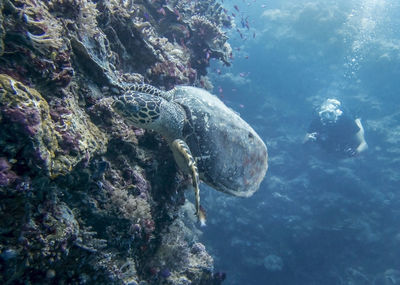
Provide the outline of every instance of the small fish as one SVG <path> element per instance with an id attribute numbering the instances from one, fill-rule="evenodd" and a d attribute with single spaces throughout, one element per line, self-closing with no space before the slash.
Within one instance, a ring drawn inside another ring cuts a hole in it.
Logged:
<path id="1" fill-rule="evenodd" d="M 240 73 L 239 74 L 240 77 L 245 77 L 246 75 L 246 74 L 242 72 Z"/>
<path id="2" fill-rule="evenodd" d="M 162 6 L 161 8 L 156 11 L 164 16 L 166 15 L 166 14 L 165 10 Z"/>
<path id="3" fill-rule="evenodd" d="M 144 12 L 144 17 L 148 22 L 150 18 L 150 17 L 148 13 L 146 12 Z"/>
<path id="4" fill-rule="evenodd" d="M 241 22 L 242 28 L 245 28 L 245 23 L 243 18 L 242 17 Z"/>
<path id="5" fill-rule="evenodd" d="M 217 74 L 221 74 L 221 70 L 219 69 L 216 70 Z"/>
<path id="6" fill-rule="evenodd" d="M 209 60 L 210 56 L 210 54 L 208 50 L 206 53 L 206 60 Z"/>
<path id="7" fill-rule="evenodd" d="M 243 35 L 239 29 L 238 28 L 236 29 L 242 39 L 243 39 Z"/>
<path id="8" fill-rule="evenodd" d="M 185 42 L 183 38 L 181 38 L 180 42 L 181 40 L 181 45 L 184 49 L 188 49 L 187 48 L 185 44 Z"/>
<path id="9" fill-rule="evenodd" d="M 179 25 L 178 28 L 180 30 L 183 32 L 185 38 L 189 37 L 190 35 L 190 33 L 188 29 L 184 26 L 183 25 Z"/>
<path id="10" fill-rule="evenodd" d="M 174 12 L 176 14 L 178 22 L 179 21 L 182 19 L 181 15 L 177 9 L 175 7 Z"/>
<path id="11" fill-rule="evenodd" d="M 235 10 L 238 12 L 240 12 L 238 6 L 236 5 L 234 5 Z"/>
<path id="12" fill-rule="evenodd" d="M 257 37 L 256 36 L 256 34 L 257 33 L 253 32 L 253 38 Z"/>
<path id="13" fill-rule="evenodd" d="M 182 72 L 184 71 L 184 66 L 181 64 L 179 63 L 176 65 L 178 69 Z"/>
<path id="14" fill-rule="evenodd" d="M 223 91 L 222 87 L 219 87 L 219 93 L 223 93 Z"/>
<path id="15" fill-rule="evenodd" d="M 250 57 L 247 55 L 246 54 L 245 59 L 248 59 Z"/>
<path id="16" fill-rule="evenodd" d="M 231 13 L 233 17 L 236 17 L 236 14 L 232 12 L 233 13 Z"/>
<path id="17" fill-rule="evenodd" d="M 246 107 L 242 104 L 239 104 L 240 109 L 241 108 L 242 108 Z"/>

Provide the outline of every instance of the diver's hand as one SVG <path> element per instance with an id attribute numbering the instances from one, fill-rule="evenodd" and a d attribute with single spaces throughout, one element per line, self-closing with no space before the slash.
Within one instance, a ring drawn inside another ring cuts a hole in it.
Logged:
<path id="1" fill-rule="evenodd" d="M 308 133 L 305 135 L 304 142 L 312 141 L 316 141 L 317 137 L 317 132 L 312 132 L 314 133 Z"/>
<path id="2" fill-rule="evenodd" d="M 359 154 L 357 150 L 353 148 L 349 147 L 350 148 L 345 149 L 345 154 L 349 157 L 354 157 L 358 155 Z"/>

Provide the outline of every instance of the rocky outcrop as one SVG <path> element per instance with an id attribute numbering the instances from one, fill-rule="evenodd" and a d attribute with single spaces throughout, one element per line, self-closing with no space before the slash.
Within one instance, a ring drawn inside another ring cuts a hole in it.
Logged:
<path id="1" fill-rule="evenodd" d="M 222 282 L 221 274 L 214 274 L 213 261 L 202 244 L 198 243 L 192 207 L 183 207 L 186 179 L 177 172 L 171 153 L 163 139 L 154 133 L 130 127 L 110 108 L 113 95 L 120 94 L 129 83 L 146 82 L 167 90 L 177 84 L 202 84 L 210 58 L 216 58 L 229 64 L 231 50 L 223 30 L 230 27 L 230 21 L 221 6 L 213 1 L 137 1 L 114 0 L 104 1 L 75 0 L 0 0 L 0 216 L 0 284 L 217 284 Z"/>

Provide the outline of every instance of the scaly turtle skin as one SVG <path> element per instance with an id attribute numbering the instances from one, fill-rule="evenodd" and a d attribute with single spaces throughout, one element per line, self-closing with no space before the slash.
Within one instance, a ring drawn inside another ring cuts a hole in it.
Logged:
<path id="1" fill-rule="evenodd" d="M 257 190 L 266 173 L 268 166 L 268 157 L 266 145 L 257 134 L 239 115 L 229 108 L 215 96 L 200 88 L 185 86 L 179 86 L 168 92 L 164 92 L 150 85 L 134 85 L 125 94 L 117 97 L 113 104 L 114 110 L 118 113 L 128 122 L 138 127 L 154 130 L 159 133 L 166 139 L 170 146 L 178 166 L 183 172 L 191 176 L 196 195 L 196 210 L 201 222 L 203 218 L 201 211 L 199 193 L 199 179 L 215 189 L 233 195 L 243 197 L 249 197 Z"/>

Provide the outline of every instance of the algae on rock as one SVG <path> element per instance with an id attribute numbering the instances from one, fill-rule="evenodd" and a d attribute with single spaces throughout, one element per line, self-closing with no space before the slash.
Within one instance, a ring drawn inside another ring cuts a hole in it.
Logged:
<path id="1" fill-rule="evenodd" d="M 3 123 L 8 124 L 12 130 L 9 135 L 3 134 L 0 144 L 4 149 L 12 140 L 13 148 L 7 147 L 11 151 L 7 153 L 7 157 L 19 160 L 26 160 L 22 163 L 35 168 L 37 172 L 42 172 L 52 178 L 69 173 L 75 165 L 81 161 L 85 156 L 106 152 L 107 138 L 80 110 L 72 98 L 65 99 L 64 107 L 65 112 L 57 115 L 57 121 L 53 121 L 56 115 L 51 116 L 52 112 L 46 100 L 34 89 L 26 86 L 7 75 L 0 74 L 0 107 Z M 24 153 L 24 157 L 17 157 L 20 152 Z"/>

